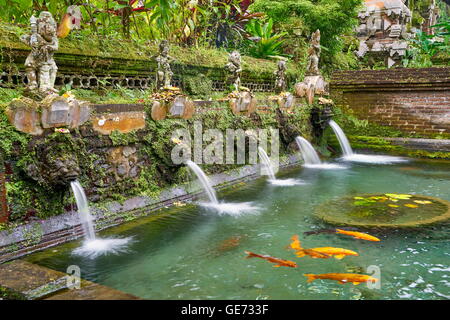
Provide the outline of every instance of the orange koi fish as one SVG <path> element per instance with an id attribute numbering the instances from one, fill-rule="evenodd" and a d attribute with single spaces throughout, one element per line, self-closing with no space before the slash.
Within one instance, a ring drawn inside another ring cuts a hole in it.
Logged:
<path id="1" fill-rule="evenodd" d="M 342 284 L 348 283 L 352 283 L 355 285 L 357 285 L 361 283 L 371 282 L 373 283 L 378 281 L 378 279 L 371 276 L 361 274 L 343 273 L 328 273 L 324 274 L 317 274 L 319 275 L 311 274 L 304 274 L 308 279 L 307 281 L 308 283 L 313 281 L 317 279 L 324 279 L 333 280 L 337 281 Z"/>
<path id="2" fill-rule="evenodd" d="M 356 239 L 360 239 L 370 241 L 382 241 L 378 238 L 365 233 L 353 231 L 348 231 L 340 229 L 336 229 L 336 233 L 341 234 L 347 235 L 351 236 Z"/>
<path id="3" fill-rule="evenodd" d="M 306 249 L 301 247 L 301 244 L 299 240 L 297 235 L 294 235 L 291 239 L 294 241 L 290 244 L 290 248 L 295 249 L 297 257 L 303 257 L 307 255 L 313 258 L 329 258 L 333 256 L 337 259 L 342 259 L 346 256 L 358 256 L 357 252 L 350 250 L 341 248 L 329 247 L 324 247 L 312 248 Z"/>
<path id="4" fill-rule="evenodd" d="M 277 264 L 273 267 L 279 267 L 283 266 L 286 267 L 290 267 L 295 268 L 299 266 L 295 263 L 295 262 L 278 258 L 273 257 L 266 255 L 260 255 L 249 251 L 245 251 L 245 252 L 248 256 L 245 258 L 251 258 L 255 257 L 263 259 L 272 263 L 276 263 Z"/>
<path id="5" fill-rule="evenodd" d="M 339 260 L 343 259 L 346 256 L 356 256 L 360 255 L 357 252 L 350 250 L 342 248 L 330 247 L 320 247 L 318 248 L 311 248 L 310 250 L 331 256 Z M 299 256 L 298 253 L 297 256 Z"/>
<path id="6" fill-rule="evenodd" d="M 292 241 L 288 248 L 290 248 L 296 251 L 296 255 L 299 257 L 302 257 L 306 255 L 310 256 L 312 258 L 330 258 L 331 256 L 325 253 L 318 252 L 313 249 L 306 249 L 301 247 L 301 244 L 298 238 L 298 235 L 294 235 L 291 239 Z"/>
<path id="7" fill-rule="evenodd" d="M 370 241 L 381 241 L 381 240 L 375 237 L 368 234 L 356 231 L 352 231 L 349 227 L 348 230 L 340 229 L 325 229 L 314 231 L 304 232 L 305 235 L 310 235 L 322 233 L 334 233 L 348 235 L 353 237 L 356 239 L 360 239 Z M 354 230 L 357 230 L 355 229 L 351 228 Z"/>
<path id="8" fill-rule="evenodd" d="M 242 237 L 240 236 L 234 236 L 221 242 L 217 249 L 220 252 L 228 251 L 231 250 L 240 245 L 240 242 Z"/>

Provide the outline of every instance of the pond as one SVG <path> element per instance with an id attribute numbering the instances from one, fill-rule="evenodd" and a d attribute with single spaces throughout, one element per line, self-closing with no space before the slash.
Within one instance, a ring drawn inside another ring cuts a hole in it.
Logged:
<path id="1" fill-rule="evenodd" d="M 146 299 L 450 299 L 450 222 L 417 228 L 357 229 L 380 238 L 380 242 L 366 241 L 335 233 L 320 233 L 306 236 L 304 232 L 334 227 L 317 218 L 315 211 L 325 203 L 345 197 L 357 197 L 362 194 L 405 194 L 426 196 L 450 200 L 450 162 L 412 160 L 406 163 L 383 165 L 346 163 L 347 169 L 330 170 L 300 167 L 278 173 L 277 178 L 301 180 L 305 183 L 282 186 L 270 184 L 265 177 L 217 194 L 220 202 L 251 202 L 259 210 L 239 215 L 219 214 L 212 209 L 193 204 L 161 210 L 157 213 L 99 233 L 99 237 L 133 237 L 128 252 L 115 255 L 100 256 L 94 259 L 73 255 L 73 250 L 80 246 L 80 240 L 28 256 L 29 261 L 64 272 L 71 264 L 81 267 L 81 277 Z M 332 280 L 318 280 L 308 283 L 304 274 L 341 273 L 354 273 L 371 274 L 367 269 L 380 268 L 380 289 L 370 288 L 365 284 L 340 283 Z M 287 248 L 293 235 L 298 235 L 303 248 L 336 247 L 356 251 L 359 256 L 347 256 L 342 259 L 313 259 L 307 256 L 300 258 Z M 245 250 L 297 262 L 298 268 L 274 267 L 273 263 L 258 258 L 246 259 Z"/>

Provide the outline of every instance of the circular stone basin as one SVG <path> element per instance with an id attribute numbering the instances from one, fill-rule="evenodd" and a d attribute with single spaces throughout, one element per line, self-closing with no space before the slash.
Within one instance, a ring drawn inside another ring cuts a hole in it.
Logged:
<path id="1" fill-rule="evenodd" d="M 450 202 L 445 200 L 427 196 L 403 194 L 387 194 L 365 194 L 353 196 L 349 196 L 334 200 L 328 201 L 318 207 L 316 211 L 316 216 L 328 223 L 332 224 L 365 227 L 390 227 L 394 228 L 409 227 L 414 227 L 441 222 L 450 219 Z"/>

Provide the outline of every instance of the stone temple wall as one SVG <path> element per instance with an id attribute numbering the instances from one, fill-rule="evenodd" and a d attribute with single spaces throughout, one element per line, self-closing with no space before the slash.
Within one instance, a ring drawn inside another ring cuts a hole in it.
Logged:
<path id="1" fill-rule="evenodd" d="M 381 125 L 394 127 L 406 133 L 415 133 L 429 136 L 450 134 L 450 67 L 439 68 L 405 69 L 346 71 L 338 71 L 334 73 L 330 84 L 332 97 L 339 107 L 350 112 L 358 118 Z"/>

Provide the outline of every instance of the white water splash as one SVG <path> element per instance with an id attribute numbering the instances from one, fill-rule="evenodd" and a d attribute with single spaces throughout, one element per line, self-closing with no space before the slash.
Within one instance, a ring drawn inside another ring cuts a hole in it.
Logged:
<path id="1" fill-rule="evenodd" d="M 346 136 L 343 131 L 337 123 L 330 119 L 329 123 L 331 127 L 335 133 L 340 145 L 343 152 L 343 156 L 342 159 L 346 161 L 365 163 L 382 164 L 387 164 L 403 162 L 408 162 L 409 160 L 404 158 L 398 157 L 389 156 L 381 155 L 374 155 L 358 154 L 354 153 Z"/>
<path id="2" fill-rule="evenodd" d="M 252 202 L 245 202 L 243 203 L 198 203 L 203 207 L 217 211 L 221 215 L 228 215 L 232 216 L 237 217 L 248 214 L 257 214 L 261 208 L 254 206 Z"/>
<path id="3" fill-rule="evenodd" d="M 384 164 L 390 164 L 395 163 L 408 162 L 409 160 L 401 157 L 397 157 L 381 155 L 376 155 L 356 154 L 351 154 L 353 155 L 344 156 L 342 159 L 346 161 L 356 162 L 363 163 Z"/>
<path id="4" fill-rule="evenodd" d="M 327 163 L 320 163 L 322 164 L 317 164 L 303 165 L 303 167 L 311 169 L 316 169 L 333 170 L 338 170 L 345 169 L 349 168 L 343 165 Z"/>
<path id="5" fill-rule="evenodd" d="M 78 248 L 73 251 L 74 254 L 86 257 L 93 259 L 101 255 L 105 255 L 109 253 L 116 254 L 126 252 L 126 248 L 131 239 L 132 238 L 126 238 L 122 239 L 118 238 L 104 239 L 97 238 L 95 232 L 95 227 L 88 203 L 88 201 L 83 188 L 78 180 L 71 182 L 71 187 L 73 191 L 77 205 L 78 211 L 83 229 L 85 238 L 81 247 Z"/>
<path id="6" fill-rule="evenodd" d="M 307 184 L 306 182 L 302 181 L 303 180 L 288 178 L 290 179 L 281 179 L 269 180 L 270 183 L 275 186 L 288 186 L 303 185 Z"/>
<path id="7" fill-rule="evenodd" d="M 117 254 L 124 253 L 128 252 L 128 246 L 133 238 L 130 237 L 128 238 L 115 238 L 97 239 L 88 241 L 84 241 L 82 246 L 74 250 L 72 254 L 85 257 L 92 259 L 96 258 L 99 256 L 110 254 Z"/>

